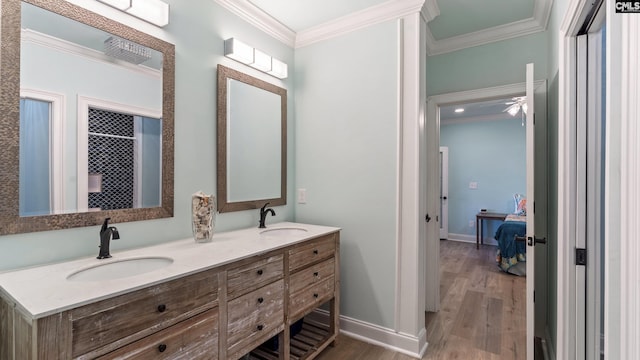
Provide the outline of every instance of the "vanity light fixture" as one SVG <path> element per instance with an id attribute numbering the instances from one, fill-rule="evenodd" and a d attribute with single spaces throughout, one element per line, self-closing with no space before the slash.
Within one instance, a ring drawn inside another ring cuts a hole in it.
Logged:
<path id="1" fill-rule="evenodd" d="M 250 46 L 234 38 L 230 38 L 224 41 L 224 46 L 225 56 L 245 64 L 249 64 L 253 63 L 254 59 L 254 49 Z"/>
<path id="2" fill-rule="evenodd" d="M 453 111 L 456 113 L 461 113 L 465 111 L 465 109 L 463 108 L 457 108 Z"/>
<path id="3" fill-rule="evenodd" d="M 265 53 L 257 49 L 254 49 L 254 61 L 249 65 L 261 71 L 268 73 L 272 68 L 272 58 Z"/>
<path id="4" fill-rule="evenodd" d="M 234 38 L 229 38 L 224 41 L 225 56 L 250 66 L 256 69 L 278 78 L 283 79 L 287 78 L 288 74 L 288 68 L 287 64 L 277 59 L 273 58 L 269 55 L 242 42 Z"/>
<path id="5" fill-rule="evenodd" d="M 169 5 L 160 0 L 97 0 L 99 1 L 148 22 L 160 27 L 166 26 L 169 22 Z"/>
<path id="6" fill-rule="evenodd" d="M 288 68 L 287 64 L 277 59 L 273 58 L 272 59 L 272 66 L 271 71 L 267 72 L 271 75 L 277 77 L 281 79 L 287 78 L 288 74 Z"/>

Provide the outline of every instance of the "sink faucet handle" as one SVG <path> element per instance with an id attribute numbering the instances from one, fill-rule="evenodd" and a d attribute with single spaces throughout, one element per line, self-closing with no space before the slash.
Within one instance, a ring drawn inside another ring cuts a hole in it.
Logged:
<path id="1" fill-rule="evenodd" d="M 108 225 L 110 218 L 105 218 L 100 231 L 100 243 L 99 247 L 100 249 L 99 254 L 97 258 L 100 259 L 111 258 L 110 251 L 110 241 L 113 239 L 119 239 L 120 237 L 119 233 L 116 227 Z"/>
<path id="2" fill-rule="evenodd" d="M 260 215 L 259 228 L 264 228 L 266 227 L 265 223 L 266 217 L 270 212 L 272 216 L 276 215 L 274 210 L 270 208 L 267 208 L 267 207 L 269 203 L 268 202 L 264 204 L 264 205 L 260 210 Z"/>
<path id="3" fill-rule="evenodd" d="M 100 233 L 104 233 L 107 230 L 108 226 L 108 222 L 109 222 L 111 218 L 107 217 L 108 218 L 105 218 L 101 228 Z"/>
<path id="4" fill-rule="evenodd" d="M 266 202 L 261 208 L 261 213 L 263 213 L 267 210 L 266 209 L 269 204 L 269 202 Z"/>

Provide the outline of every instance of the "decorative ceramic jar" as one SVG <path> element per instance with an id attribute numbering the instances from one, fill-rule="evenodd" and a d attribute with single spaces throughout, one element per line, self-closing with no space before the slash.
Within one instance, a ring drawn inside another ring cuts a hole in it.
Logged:
<path id="1" fill-rule="evenodd" d="M 194 238 L 196 242 L 212 242 L 215 225 L 216 209 L 216 200 L 214 195 L 208 195 L 200 191 L 192 195 L 192 229 Z"/>

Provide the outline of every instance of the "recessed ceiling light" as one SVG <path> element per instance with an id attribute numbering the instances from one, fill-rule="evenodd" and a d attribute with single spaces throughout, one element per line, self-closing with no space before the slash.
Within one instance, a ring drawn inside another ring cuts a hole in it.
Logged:
<path id="1" fill-rule="evenodd" d="M 456 114 L 457 113 L 461 113 L 465 111 L 464 108 L 458 108 L 454 110 Z"/>

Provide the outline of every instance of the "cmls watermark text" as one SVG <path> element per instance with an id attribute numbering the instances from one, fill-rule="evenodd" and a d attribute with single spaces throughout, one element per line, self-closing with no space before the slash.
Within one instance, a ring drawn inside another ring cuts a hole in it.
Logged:
<path id="1" fill-rule="evenodd" d="M 615 3 L 615 12 L 618 13 L 640 13 L 640 1 L 628 1 L 616 0 Z"/>

